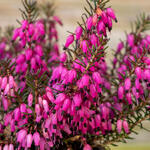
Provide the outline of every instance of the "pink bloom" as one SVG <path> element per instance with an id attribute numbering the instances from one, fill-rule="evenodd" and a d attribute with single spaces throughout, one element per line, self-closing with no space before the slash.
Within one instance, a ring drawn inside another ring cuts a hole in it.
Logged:
<path id="1" fill-rule="evenodd" d="M 130 78 L 127 78 L 125 81 L 124 86 L 125 90 L 129 90 L 131 86 L 131 82 Z"/>
<path id="2" fill-rule="evenodd" d="M 65 45 L 65 49 L 66 49 L 73 43 L 74 39 L 74 35 L 69 35 L 67 38 Z"/>
<path id="3" fill-rule="evenodd" d="M 92 150 L 92 148 L 89 144 L 85 144 L 83 150 Z"/>
<path id="4" fill-rule="evenodd" d="M 93 26 L 97 26 L 96 25 L 98 21 L 98 17 L 96 13 L 93 17 L 92 22 L 93 22 Z"/>
<path id="5" fill-rule="evenodd" d="M 21 129 L 17 134 L 17 142 L 23 143 L 22 142 L 25 138 L 27 134 L 27 131 L 25 129 Z"/>
<path id="6" fill-rule="evenodd" d="M 91 30 L 93 24 L 93 20 L 92 17 L 89 17 L 86 22 L 86 24 L 87 30 Z"/>
<path id="7" fill-rule="evenodd" d="M 135 72 L 138 79 L 141 79 L 142 77 L 142 71 L 140 67 L 136 67 Z"/>
<path id="8" fill-rule="evenodd" d="M 79 81 L 78 87 L 80 88 L 84 88 L 84 87 L 89 85 L 90 78 L 89 75 L 86 74 L 84 75 L 83 76 Z"/>
<path id="9" fill-rule="evenodd" d="M 95 82 L 95 83 L 100 84 L 102 83 L 102 79 L 99 73 L 98 72 L 94 72 L 92 75 L 93 79 Z"/>
<path id="10" fill-rule="evenodd" d="M 128 135 L 129 132 L 129 128 L 128 123 L 125 119 L 123 122 L 123 126 L 124 130 Z"/>
<path id="11" fill-rule="evenodd" d="M 60 55 L 60 60 L 61 62 L 65 62 L 67 59 L 67 54 L 65 52 Z"/>
<path id="12" fill-rule="evenodd" d="M 33 138 L 32 134 L 28 134 L 26 138 L 27 138 L 27 148 L 30 148 L 32 144 Z"/>
<path id="13" fill-rule="evenodd" d="M 129 34 L 127 38 L 128 43 L 130 47 L 134 46 L 134 35 L 133 34 Z"/>
<path id="14" fill-rule="evenodd" d="M 122 129 L 122 120 L 118 120 L 117 123 L 117 130 L 119 134 L 121 133 Z"/>
<path id="15" fill-rule="evenodd" d="M 74 103 L 76 107 L 80 107 L 80 106 L 82 102 L 81 94 L 76 94 L 73 98 Z"/>
<path id="16" fill-rule="evenodd" d="M 7 77 L 4 77 L 2 80 L 1 85 L 1 89 L 4 90 L 7 84 Z"/>
<path id="17" fill-rule="evenodd" d="M 96 88 L 94 84 L 91 84 L 90 87 L 90 96 L 91 94 L 92 98 L 95 98 L 97 96 L 97 92 Z"/>
<path id="18" fill-rule="evenodd" d="M 28 97 L 28 106 L 31 107 L 33 102 L 33 96 L 31 92 Z"/>
<path id="19" fill-rule="evenodd" d="M 88 49 L 88 42 L 85 40 L 84 39 L 81 43 L 81 47 L 84 53 L 87 53 Z"/>
<path id="20" fill-rule="evenodd" d="M 114 12 L 112 8 L 107 8 L 106 11 L 107 15 L 117 22 L 117 19 Z"/>
<path id="21" fill-rule="evenodd" d="M 12 144 L 9 145 L 9 150 L 14 150 L 14 145 Z"/>
<path id="22" fill-rule="evenodd" d="M 62 26 L 63 25 L 62 22 L 58 16 L 53 16 L 53 18 L 56 22 Z"/>
<path id="23" fill-rule="evenodd" d="M 69 99 L 65 99 L 64 103 L 63 104 L 62 110 L 65 111 L 66 111 L 70 108 L 71 104 L 71 100 Z"/>
<path id="24" fill-rule="evenodd" d="M 123 86 L 119 86 L 118 93 L 118 97 L 120 100 L 123 99 L 124 95 L 124 87 Z"/>
<path id="25" fill-rule="evenodd" d="M 79 40 L 82 34 L 83 30 L 80 26 L 78 27 L 77 27 L 75 32 L 76 34 L 76 40 Z"/>
<path id="26" fill-rule="evenodd" d="M 9 85 L 10 89 L 14 87 L 14 80 L 13 76 L 9 76 Z"/>
<path id="27" fill-rule="evenodd" d="M 36 131 L 33 135 L 33 138 L 35 146 L 39 146 L 40 140 L 40 134 L 37 132 Z"/>
<path id="28" fill-rule="evenodd" d="M 43 100 L 43 107 L 46 113 L 47 111 L 48 113 L 49 109 L 48 102 L 45 100 Z"/>
<path id="29" fill-rule="evenodd" d="M 8 144 L 5 144 L 3 148 L 3 150 L 9 150 L 9 148 Z"/>
<path id="30" fill-rule="evenodd" d="M 130 106 L 132 103 L 132 96 L 130 92 L 126 94 L 126 98 Z"/>

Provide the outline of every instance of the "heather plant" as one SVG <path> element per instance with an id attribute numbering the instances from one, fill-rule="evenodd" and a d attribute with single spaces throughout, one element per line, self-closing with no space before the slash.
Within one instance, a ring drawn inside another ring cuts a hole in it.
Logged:
<path id="1" fill-rule="evenodd" d="M 81 14 L 82 22 L 78 22 L 78 25 L 74 32 L 70 32 L 64 43 L 63 51 L 59 51 L 58 41 L 57 24 L 62 26 L 62 22 L 58 17 L 54 15 L 54 8 L 52 3 L 48 3 L 38 6 L 37 1 L 23 0 L 24 10 L 20 10 L 22 15 L 23 20 L 19 21 L 19 27 L 10 27 L 6 29 L 5 33 L 1 33 L 0 38 L 0 107 L 1 114 L 0 117 L 0 149 L 7 150 L 35 149 L 40 150 L 104 150 L 109 149 L 110 145 L 116 146 L 119 142 L 126 142 L 127 139 L 132 139 L 131 133 L 137 134 L 135 127 L 138 126 L 144 130 L 143 121 L 150 119 L 150 60 L 149 56 L 150 48 L 150 37 L 146 32 L 150 27 L 150 17 L 143 14 L 139 16 L 131 32 L 126 35 L 126 40 L 119 43 L 111 66 L 107 65 L 106 54 L 111 48 L 108 47 L 109 38 L 107 33 L 112 31 L 113 22 L 117 22 L 116 16 L 112 8 L 107 6 L 107 0 L 95 0 L 87 1 L 89 7 L 85 8 L 85 13 Z"/>

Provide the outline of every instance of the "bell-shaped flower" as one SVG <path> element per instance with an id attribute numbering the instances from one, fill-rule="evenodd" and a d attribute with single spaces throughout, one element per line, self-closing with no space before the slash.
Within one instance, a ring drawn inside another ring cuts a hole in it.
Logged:
<path id="1" fill-rule="evenodd" d="M 128 91 L 129 90 L 131 86 L 131 82 L 130 78 L 127 78 L 126 80 L 125 78 L 124 89 Z"/>
<path id="2" fill-rule="evenodd" d="M 31 60 L 33 52 L 31 49 L 27 49 L 25 52 L 26 58 L 27 61 Z"/>
<path id="3" fill-rule="evenodd" d="M 127 41 L 130 47 L 134 46 L 134 35 L 133 34 L 129 34 L 127 38 Z"/>
<path id="4" fill-rule="evenodd" d="M 47 112 L 49 111 L 49 106 L 47 100 L 43 100 L 43 107 L 46 113 Z"/>
<path id="5" fill-rule="evenodd" d="M 4 90 L 6 88 L 7 82 L 7 77 L 3 77 L 1 83 L 1 90 Z"/>
<path id="6" fill-rule="evenodd" d="M 62 110 L 65 111 L 66 111 L 70 108 L 71 104 L 71 100 L 67 98 L 67 100 L 66 98 L 63 104 Z"/>
<path id="7" fill-rule="evenodd" d="M 13 144 L 9 144 L 9 150 L 14 150 L 14 145 Z"/>
<path id="8" fill-rule="evenodd" d="M 3 150 L 9 150 L 9 145 L 7 144 L 5 144 L 3 148 Z"/>
<path id="9" fill-rule="evenodd" d="M 33 142 L 33 138 L 32 134 L 28 134 L 26 137 L 27 141 L 27 148 L 31 148 L 32 142 Z"/>
<path id="10" fill-rule="evenodd" d="M 76 107 L 80 107 L 80 106 L 82 102 L 81 94 L 75 94 L 75 96 L 73 98 L 74 103 Z"/>
<path id="11" fill-rule="evenodd" d="M 22 143 L 23 140 L 25 140 L 27 133 L 28 132 L 24 129 L 21 129 L 17 134 L 17 142 Z"/>
<path id="12" fill-rule="evenodd" d="M 99 72 L 94 72 L 92 75 L 92 77 L 95 82 L 95 83 L 100 84 L 102 83 L 102 79 Z"/>
<path id="13" fill-rule="evenodd" d="M 121 133 L 122 129 L 122 120 L 119 119 L 117 122 L 117 130 L 119 134 Z"/>
<path id="14" fill-rule="evenodd" d="M 74 35 L 69 35 L 67 38 L 65 45 L 65 49 L 66 49 L 73 43 L 74 39 Z"/>
<path id="15" fill-rule="evenodd" d="M 87 19 L 86 24 L 87 30 L 91 30 L 93 23 L 93 18 L 91 16 Z"/>
<path id="16" fill-rule="evenodd" d="M 123 99 L 124 95 L 124 88 L 121 84 L 121 86 L 119 86 L 118 93 L 118 97 L 121 101 Z"/>
<path id="17" fill-rule="evenodd" d="M 83 150 L 92 150 L 92 148 L 89 144 L 85 144 L 83 148 Z"/>
<path id="18" fill-rule="evenodd" d="M 33 138 L 35 146 L 39 146 L 40 142 L 40 134 L 37 132 L 36 131 L 33 135 Z"/>
<path id="19" fill-rule="evenodd" d="M 33 95 L 34 94 L 30 93 L 27 100 L 28 100 L 28 106 L 31 107 L 33 102 Z"/>
<path id="20" fill-rule="evenodd" d="M 124 131 L 128 134 L 129 133 L 129 129 L 128 122 L 125 120 L 123 120 L 123 125 Z"/>
<path id="21" fill-rule="evenodd" d="M 78 26 L 80 27 L 77 27 L 75 31 L 76 35 L 76 40 L 79 40 L 81 36 L 83 31 L 82 27 Z"/>
<path id="22" fill-rule="evenodd" d="M 67 59 L 67 55 L 64 51 L 60 56 L 60 60 L 61 62 L 65 62 Z"/>
<path id="23" fill-rule="evenodd" d="M 107 8 L 106 11 L 107 15 L 113 19 L 113 20 L 117 22 L 117 18 L 116 17 L 113 9 L 111 8 Z"/>

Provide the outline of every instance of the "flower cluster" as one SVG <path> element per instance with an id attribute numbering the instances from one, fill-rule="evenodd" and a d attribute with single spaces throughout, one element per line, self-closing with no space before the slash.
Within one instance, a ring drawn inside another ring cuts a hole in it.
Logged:
<path id="1" fill-rule="evenodd" d="M 106 0 L 93 0 L 93 4 L 87 0 L 90 9 L 85 8 L 86 12 L 82 16 L 83 23 L 79 23 L 74 33 L 70 33 L 64 44 L 63 53 L 59 54 L 58 39 L 58 35 L 56 27 L 57 24 L 62 25 L 61 20 L 56 16 L 52 16 L 52 4 L 47 4 L 44 8 L 44 13 L 46 17 L 37 20 L 33 20 L 37 3 L 26 0 L 22 2 L 27 12 L 22 11 L 24 18 L 19 27 L 11 31 L 9 37 L 0 37 L 0 110 L 1 114 L 0 119 L 0 149 L 8 150 L 35 149 L 39 150 L 62 149 L 72 150 L 81 149 L 86 150 L 105 149 L 107 146 L 116 142 L 123 142 L 130 137 L 130 133 L 135 132 L 134 127 L 146 120 L 150 118 L 150 60 L 149 56 L 150 48 L 150 35 L 144 35 L 145 27 L 150 25 L 150 18 L 144 15 L 139 19 L 135 30 L 128 34 L 125 42 L 121 41 L 118 46 L 111 68 L 107 65 L 106 56 L 107 43 L 109 42 L 108 34 L 112 29 L 112 21 L 118 22 L 116 16 L 112 8 L 106 6 Z"/>

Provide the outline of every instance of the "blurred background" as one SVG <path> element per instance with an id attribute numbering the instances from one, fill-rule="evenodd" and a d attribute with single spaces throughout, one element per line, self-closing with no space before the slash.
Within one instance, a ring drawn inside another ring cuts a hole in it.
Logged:
<path id="1" fill-rule="evenodd" d="M 150 13 L 150 0 L 110 0 L 109 6 L 110 6 L 110 4 L 117 14 L 118 22 L 119 23 L 115 24 L 112 32 L 110 36 L 111 41 L 109 42 L 110 47 L 109 51 L 116 48 L 119 39 L 124 39 L 125 37 L 125 31 L 130 31 L 130 23 L 135 20 L 136 16 L 143 12 Z M 68 34 L 67 31 L 74 31 L 77 24 L 76 21 L 80 21 L 80 17 L 82 13 L 83 12 L 84 12 L 83 8 L 86 4 L 85 5 L 85 0 L 48 0 L 50 1 L 54 1 L 55 3 L 56 9 L 56 13 L 62 20 L 64 24 L 64 26 L 63 27 L 59 27 L 60 45 L 62 47 L 64 40 Z M 18 25 L 16 21 L 16 19 L 21 19 L 19 10 L 18 9 L 22 7 L 21 2 L 21 0 L 0 0 L 0 27 L 4 27 L 8 25 L 13 25 L 17 26 Z M 133 135 L 134 138 L 135 136 L 135 140 L 131 141 L 130 140 L 128 144 L 120 144 L 119 147 L 114 147 L 111 149 L 116 150 L 150 150 L 150 133 L 146 132 L 147 131 L 140 130 L 138 135 Z M 145 126 L 150 129 L 150 124 L 146 122 L 145 121 Z M 108 60 L 110 60 L 112 53 L 109 53 L 107 56 Z M 39 2 L 45 3 L 43 2 L 47 0 L 39 0 Z"/>

